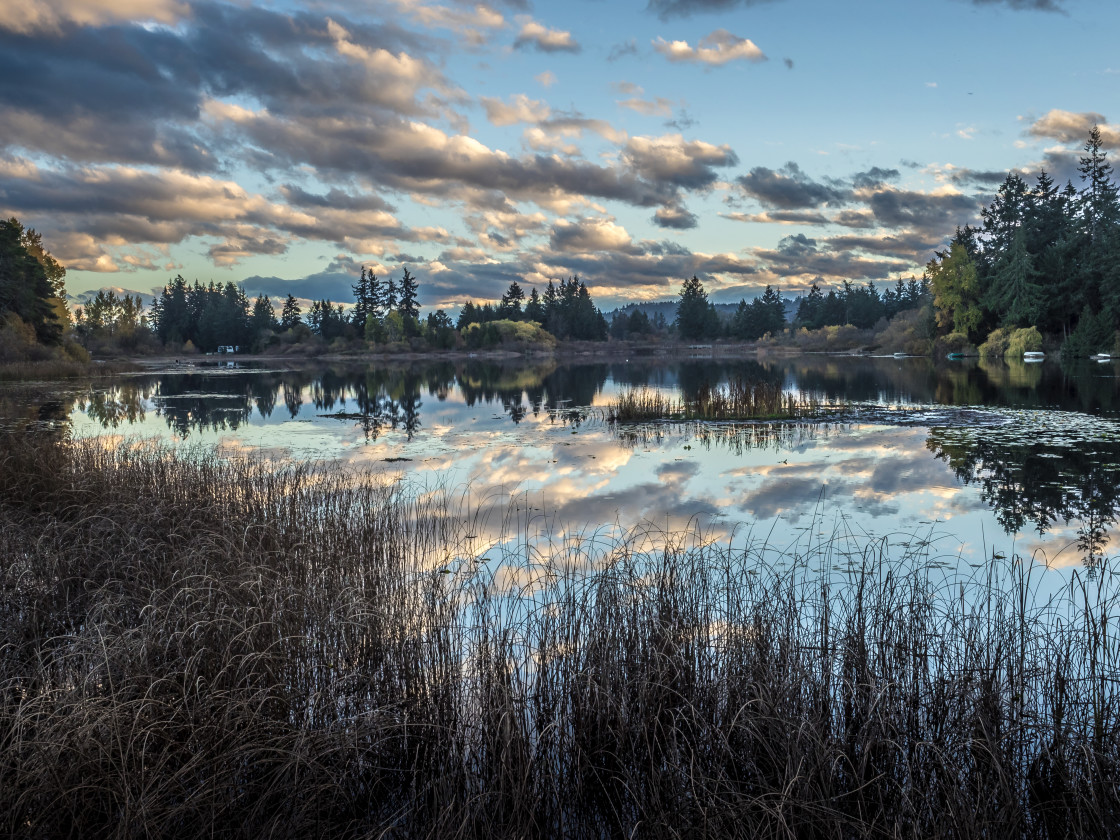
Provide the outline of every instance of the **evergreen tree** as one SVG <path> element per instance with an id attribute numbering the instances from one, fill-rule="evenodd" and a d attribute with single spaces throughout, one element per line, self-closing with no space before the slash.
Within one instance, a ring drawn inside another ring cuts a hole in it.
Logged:
<path id="1" fill-rule="evenodd" d="M 710 324 L 708 299 L 702 283 L 698 277 L 694 276 L 683 284 L 678 304 L 675 322 L 678 332 L 683 338 L 693 340 L 705 337 L 706 331 Z"/>
<path id="2" fill-rule="evenodd" d="M 371 295 L 370 280 L 366 268 L 362 266 L 359 278 L 352 286 L 352 290 L 355 300 L 355 304 L 351 311 L 351 322 L 358 327 L 363 330 L 368 317 L 374 309 L 374 302 Z"/>
<path id="3" fill-rule="evenodd" d="M 280 326 L 282 330 L 290 330 L 297 325 L 302 323 L 302 310 L 295 298 L 290 294 L 288 294 L 281 315 Z"/>
<path id="4" fill-rule="evenodd" d="M 544 323 L 545 317 L 544 305 L 534 286 L 532 290 L 524 312 L 526 320 L 540 324 Z"/>
<path id="5" fill-rule="evenodd" d="M 250 319 L 251 331 L 255 339 L 260 337 L 265 333 L 276 329 L 276 321 L 274 308 L 268 296 L 261 294 L 254 302 Z"/>
<path id="6" fill-rule="evenodd" d="M 61 344 L 65 327 L 69 320 L 68 310 L 60 294 L 64 295 L 62 280 L 65 272 L 43 248 L 38 234 L 32 230 L 26 230 L 16 218 L 0 221 L 0 317 L 7 313 L 15 315 L 33 329 L 37 340 L 42 344 L 55 345 Z"/>
<path id="7" fill-rule="evenodd" d="M 1080 158 L 1079 171 L 1085 186 L 1081 199 L 1081 211 L 1087 232 L 1091 239 L 1101 237 L 1107 227 L 1120 221 L 1120 199 L 1117 187 L 1112 178 L 1112 168 L 1104 148 L 1099 126 L 1094 125 L 1084 148 L 1088 155 Z"/>
<path id="8" fill-rule="evenodd" d="M 502 296 L 499 308 L 502 318 L 512 320 L 520 320 L 522 313 L 521 307 L 524 300 L 524 292 L 516 281 L 513 281 L 504 295 Z"/>
<path id="9" fill-rule="evenodd" d="M 817 329 L 823 326 L 824 305 L 825 299 L 823 294 L 817 283 L 813 283 L 810 289 L 809 294 L 800 300 L 796 316 L 796 323 L 808 329 Z"/>
<path id="10" fill-rule="evenodd" d="M 417 320 L 420 308 L 417 302 L 418 285 L 415 279 L 405 267 L 400 286 L 397 309 L 406 325 Z"/>
<path id="11" fill-rule="evenodd" d="M 1008 251 L 995 267 L 987 295 L 986 305 L 996 314 L 1001 323 L 1010 326 L 1024 327 L 1037 324 L 1043 311 L 1042 289 L 1037 282 L 1032 257 L 1026 247 L 1026 227 L 1020 227 L 1015 233 Z"/>
<path id="12" fill-rule="evenodd" d="M 398 290 L 396 285 L 391 276 L 387 280 L 383 288 L 381 298 L 381 302 L 385 316 L 397 309 L 398 303 Z"/>

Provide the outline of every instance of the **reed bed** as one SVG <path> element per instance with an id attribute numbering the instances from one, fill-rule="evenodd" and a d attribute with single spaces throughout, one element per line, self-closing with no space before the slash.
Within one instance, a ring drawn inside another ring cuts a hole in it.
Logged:
<path id="1" fill-rule="evenodd" d="M 827 539 L 778 566 L 765 546 L 714 542 L 697 533 L 653 534 L 648 526 L 605 538 L 534 540 L 516 533 L 497 536 L 448 494 L 424 493 L 321 465 L 288 466 L 92 441 L 69 442 L 22 436 L 0 439 L 0 830 L 5 837 L 553 837 L 933 838 L 1110 836 L 1120 827 L 1120 659 L 1115 642 L 1116 585 L 1108 563 L 1075 578 L 1060 598 L 1040 598 L 1035 565 L 1009 559 L 977 579 L 946 577 L 916 541 L 900 553 L 870 540 L 854 556 Z M 809 570 L 843 561 L 852 571 L 844 580 Z M 496 525 L 519 529 L 517 514 Z"/>
<path id="2" fill-rule="evenodd" d="M 672 421 L 706 420 L 734 421 L 739 420 L 786 420 L 820 417 L 829 409 L 814 398 L 788 393 L 777 383 L 734 378 L 724 386 L 703 385 L 691 397 L 675 399 L 659 391 L 643 387 L 630 389 L 621 393 L 608 407 L 607 414 L 609 422 L 634 423 L 665 420 Z"/>

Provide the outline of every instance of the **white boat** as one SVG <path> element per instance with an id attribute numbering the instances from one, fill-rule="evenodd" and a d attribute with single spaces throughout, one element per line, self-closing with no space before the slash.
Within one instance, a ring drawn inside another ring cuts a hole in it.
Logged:
<path id="1" fill-rule="evenodd" d="M 1045 353 L 1041 351 L 1026 351 L 1023 355 L 1024 361 L 1040 361 L 1045 358 Z"/>
<path id="2" fill-rule="evenodd" d="M 1111 353 L 1099 353 L 1090 357 L 1091 359 L 1096 360 L 1100 362 L 1106 362 L 1111 361 Z"/>

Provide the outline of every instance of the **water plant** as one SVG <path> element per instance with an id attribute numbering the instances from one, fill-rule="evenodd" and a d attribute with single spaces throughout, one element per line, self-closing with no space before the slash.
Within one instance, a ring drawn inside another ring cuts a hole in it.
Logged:
<path id="1" fill-rule="evenodd" d="M 327 464 L 283 464 L 95 439 L 75 442 L 21 434 L 0 440 L 0 833 L 10 837 L 845 837 L 1098 837 L 1120 824 L 1120 656 L 1112 626 L 1118 605 L 1115 574 L 1106 561 L 1052 598 L 1037 587 L 1043 572 L 1028 560 L 998 558 L 974 578 L 945 571 L 924 538 L 897 543 L 828 535 L 794 553 L 714 539 L 702 532 L 661 533 L 646 525 L 612 534 L 538 533 L 523 504 L 489 519 L 452 494 L 422 492 Z"/>

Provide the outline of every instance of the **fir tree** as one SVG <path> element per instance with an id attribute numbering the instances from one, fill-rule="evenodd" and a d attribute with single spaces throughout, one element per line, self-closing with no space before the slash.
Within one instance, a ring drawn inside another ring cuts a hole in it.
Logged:
<path id="1" fill-rule="evenodd" d="M 399 299 L 397 310 L 405 321 L 406 325 L 411 321 L 418 319 L 419 309 L 417 302 L 417 295 L 418 285 L 415 278 L 410 274 L 407 268 L 404 268 L 399 291 Z"/>

